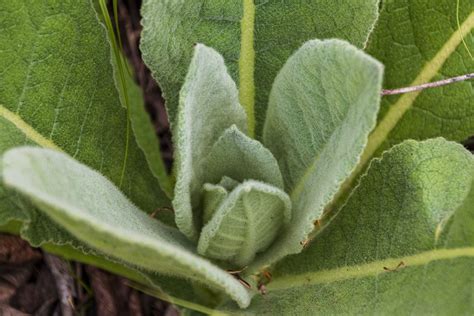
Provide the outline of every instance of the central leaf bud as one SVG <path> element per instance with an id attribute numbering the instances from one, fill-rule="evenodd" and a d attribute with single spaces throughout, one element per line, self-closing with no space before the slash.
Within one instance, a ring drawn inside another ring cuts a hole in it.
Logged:
<path id="1" fill-rule="evenodd" d="M 244 266 L 253 260 L 256 254 L 265 250 L 270 246 L 284 226 L 291 220 L 291 203 L 287 194 L 282 190 L 283 182 L 277 163 L 272 154 L 257 141 L 249 138 L 234 126 L 226 130 L 213 146 L 203 163 L 202 187 L 199 195 L 200 199 L 198 207 L 201 211 L 201 221 L 202 225 L 198 243 L 198 251 L 201 255 L 211 258 L 228 262 L 238 266 Z"/>

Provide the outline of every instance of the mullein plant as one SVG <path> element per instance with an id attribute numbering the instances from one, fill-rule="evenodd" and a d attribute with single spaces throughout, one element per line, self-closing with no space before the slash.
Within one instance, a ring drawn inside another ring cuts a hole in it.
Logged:
<path id="1" fill-rule="evenodd" d="M 474 134 L 472 82 L 381 98 L 382 90 L 425 83 L 474 70 L 473 49 L 474 5 L 472 1 L 428 0 L 280 1 L 241 0 L 184 1 L 144 0 L 141 48 L 144 59 L 163 91 L 172 129 L 175 156 L 172 176 L 166 173 L 157 140 L 143 106 L 142 97 L 119 50 L 104 1 L 54 1 L 50 3 L 0 0 L 0 162 L 0 223 L 3 231 L 19 234 L 31 244 L 70 259 L 93 264 L 131 278 L 139 287 L 177 304 L 205 313 L 280 314 L 354 314 L 385 313 L 472 314 L 472 272 L 474 268 L 474 157 L 458 143 Z"/>

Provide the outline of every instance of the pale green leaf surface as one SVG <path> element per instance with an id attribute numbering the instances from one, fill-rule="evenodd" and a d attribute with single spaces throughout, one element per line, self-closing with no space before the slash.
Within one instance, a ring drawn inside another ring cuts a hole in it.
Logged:
<path id="1" fill-rule="evenodd" d="M 306 250 L 298 255 L 291 256 L 278 263 L 273 271 L 273 280 L 267 285 L 268 295 L 255 297 L 247 314 L 263 315 L 311 314 L 316 311 L 322 314 L 337 314 L 458 315 L 473 313 L 472 295 L 474 259 L 474 157 L 459 145 L 439 138 L 422 142 L 406 141 L 387 152 L 379 159 L 373 161 L 367 173 L 336 217 L 324 227 Z"/>
<path id="2" fill-rule="evenodd" d="M 279 163 L 285 182 L 285 191 L 290 192 L 293 205 L 293 214 L 291 226 L 265 255 L 252 264 L 255 268 L 273 262 L 288 254 L 301 251 L 301 243 L 313 229 L 313 222 L 321 216 L 324 208 L 332 199 L 343 181 L 355 167 L 366 143 L 369 132 L 374 127 L 379 106 L 382 75 L 382 66 L 372 58 L 346 42 L 338 40 L 314 40 L 306 43 L 287 62 L 277 77 L 271 93 L 269 107 L 264 129 L 264 144 L 272 151 Z"/>
<path id="3" fill-rule="evenodd" d="M 228 192 L 224 186 L 207 183 L 206 182 L 203 186 L 202 198 L 203 216 L 202 223 L 203 225 L 207 224 L 214 214 L 218 207 L 221 203 L 227 196 Z"/>
<path id="4" fill-rule="evenodd" d="M 162 1 L 148 0 L 142 5 L 143 27 L 141 46 L 143 58 L 164 91 L 171 123 L 175 121 L 178 104 L 178 94 L 185 77 L 188 65 L 191 59 L 193 44 L 199 42 L 214 48 L 223 55 L 231 75 L 246 91 L 244 99 L 255 99 L 256 135 L 260 135 L 268 101 L 268 95 L 276 74 L 291 54 L 306 41 L 315 38 L 342 38 L 359 47 L 363 47 L 377 17 L 378 0 L 353 0 L 349 1 L 319 0 L 270 1 L 264 0 L 249 1 L 221 0 Z M 250 103 L 240 101 L 244 107 L 253 107 Z M 240 24 L 244 18 L 245 27 Z M 241 56 L 241 46 L 244 52 Z M 247 6 L 244 11 L 244 2 Z"/>
<path id="5" fill-rule="evenodd" d="M 228 191 L 232 191 L 239 183 L 239 182 L 227 176 L 223 176 L 221 180 L 218 184 L 219 185 L 226 189 Z"/>
<path id="6" fill-rule="evenodd" d="M 270 151 L 259 142 L 250 138 L 233 125 L 223 133 L 221 137 L 216 141 L 202 165 L 203 170 L 205 170 L 204 178 L 204 182 L 209 183 L 216 183 L 225 175 L 236 181 L 241 182 L 251 179 L 261 181 L 265 183 L 270 184 L 278 188 L 283 189 L 283 179 L 277 162 Z"/>
<path id="7" fill-rule="evenodd" d="M 391 89 L 421 84 L 474 72 L 474 61 L 466 47 L 474 53 L 474 2 L 470 0 L 459 0 L 459 28 L 457 21 L 457 0 L 441 0 L 437 1 L 419 0 L 412 1 L 400 0 L 384 1 L 380 17 L 376 27 L 370 38 L 367 52 L 382 62 L 386 66 L 384 88 Z M 406 139 L 426 139 L 441 136 L 453 141 L 462 141 L 474 134 L 474 115 L 473 80 L 408 94 L 384 97 L 381 107 L 380 125 L 371 137 L 371 144 L 363 160 L 366 164 L 373 154 L 380 155 L 383 151 Z"/>
<path id="8" fill-rule="evenodd" d="M 291 204 L 290 199 L 286 193 L 275 187 L 253 180 L 247 180 L 239 185 L 223 199 L 215 211 L 211 220 L 203 227 L 198 244 L 198 252 L 205 256 L 230 262 L 241 268 L 250 263 L 258 252 L 263 251 L 271 244 L 283 227 L 289 223 L 291 216 Z"/>
<path id="9" fill-rule="evenodd" d="M 3 158 L 3 175 L 5 184 L 32 199 L 33 203 L 55 221 L 81 240 L 104 253 L 128 263 L 148 270 L 195 280 L 225 291 L 243 307 L 249 304 L 249 296 L 245 288 L 229 274 L 196 255 L 193 245 L 177 230 L 152 219 L 136 207 L 109 181 L 105 177 L 61 153 L 43 149 L 25 147 L 8 151 Z"/>
<path id="10" fill-rule="evenodd" d="M 246 118 L 245 113 L 238 100 L 238 93 L 234 82 L 227 72 L 223 59 L 216 51 L 201 44 L 196 44 L 195 53 L 185 82 L 180 93 L 180 105 L 178 121 L 174 128 L 176 181 L 173 204 L 175 212 L 176 225 L 188 238 L 197 240 L 198 232 L 198 214 L 193 214 L 193 207 L 199 206 L 203 174 L 207 171 L 202 169 L 203 161 L 218 138 L 226 129 L 235 124 L 241 130 L 246 130 Z"/>
<path id="11" fill-rule="evenodd" d="M 256 120 L 259 125 L 257 131 L 262 130 L 270 92 L 276 76 L 287 60 L 307 40 L 336 38 L 343 39 L 360 48 L 364 47 L 368 37 L 378 17 L 378 10 L 379 0 L 309 0 L 279 1 L 255 0 L 256 8 L 255 33 L 255 43 L 256 61 L 255 70 Z"/>
<path id="12" fill-rule="evenodd" d="M 202 223 L 203 225 L 207 224 L 212 217 L 222 201 L 226 198 L 229 192 L 239 185 L 240 183 L 226 176 L 223 176 L 221 180 L 218 184 L 206 183 L 203 186 L 202 196 L 203 218 Z"/>

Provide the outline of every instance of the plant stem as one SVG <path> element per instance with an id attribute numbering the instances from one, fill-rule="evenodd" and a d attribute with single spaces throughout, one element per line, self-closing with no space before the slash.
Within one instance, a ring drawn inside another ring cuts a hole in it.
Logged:
<path id="1" fill-rule="evenodd" d="M 468 80 L 474 78 L 474 73 L 469 73 L 471 74 L 467 74 L 459 76 L 438 81 L 423 84 L 415 86 L 408 87 L 390 90 L 386 89 L 382 90 L 382 96 L 388 95 L 392 95 L 408 93 L 423 90 L 425 89 L 438 87 L 458 82 Z"/>

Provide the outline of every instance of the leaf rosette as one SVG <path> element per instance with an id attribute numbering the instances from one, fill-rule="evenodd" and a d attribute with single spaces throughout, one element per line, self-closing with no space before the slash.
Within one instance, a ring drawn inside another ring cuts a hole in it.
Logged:
<path id="1" fill-rule="evenodd" d="M 316 190 L 310 182 L 315 177 L 328 177 L 313 167 L 321 157 L 317 153 L 327 144 L 335 148 L 321 154 L 335 154 L 336 141 L 323 135 L 318 139 L 311 135 L 313 127 L 301 123 L 310 124 L 325 103 L 331 103 L 334 110 L 341 111 L 334 118 L 334 126 L 327 132 L 349 133 L 345 112 L 371 110 L 372 115 L 358 132 L 350 130 L 355 145 L 353 151 L 355 158 L 360 152 L 364 141 L 374 122 L 379 100 L 378 93 L 383 68 L 377 62 L 344 41 L 335 40 L 321 41 L 315 40 L 307 43 L 290 58 L 277 77 L 271 95 L 263 139 L 272 151 L 256 140 L 246 135 L 248 123 L 244 107 L 240 106 L 238 88 L 227 71 L 223 58 L 213 49 L 201 44 L 195 45 L 194 52 L 184 84 L 180 92 L 177 121 L 174 129 L 176 152 L 176 182 L 173 201 L 176 223 L 181 232 L 197 244 L 197 252 L 206 257 L 229 263 L 234 268 L 242 268 L 252 263 L 257 255 L 265 253 L 279 236 L 281 244 L 288 243 L 286 248 L 273 247 L 264 262 L 301 249 L 301 241 L 306 236 L 298 235 L 290 246 L 290 234 L 309 233 L 312 227 L 305 232 L 308 222 L 302 222 L 301 213 L 306 212 L 306 221 L 314 221 L 321 215 L 322 207 L 313 214 L 303 209 L 314 193 L 307 190 Z M 353 84 L 341 87 L 342 98 L 336 94 L 321 97 L 323 81 L 342 81 L 343 75 L 348 80 L 357 80 L 363 84 L 354 88 Z M 332 181 L 337 185 L 350 172 L 357 160 L 353 159 L 347 163 L 345 170 L 334 170 L 335 166 L 327 166 L 326 171 L 340 172 Z M 360 79 L 341 74 L 347 59 L 352 61 L 352 73 Z M 300 216 L 292 216 L 293 204 Z M 308 107 L 309 99 L 314 99 L 314 108 Z M 333 190 L 327 192 L 327 199 L 331 198 Z M 309 65 L 313 71 L 306 71 Z M 327 60 L 324 64 L 318 61 Z"/>
<path id="2" fill-rule="evenodd" d="M 175 128 L 176 158 L 176 183 L 173 204 L 175 210 L 177 227 L 191 240 L 198 240 L 198 253 L 209 258 L 227 261 L 238 266 L 244 266 L 251 262 L 257 253 L 266 249 L 291 218 L 291 202 L 289 197 L 283 190 L 283 179 L 276 160 L 269 150 L 245 134 L 247 128 L 245 110 L 239 105 L 237 88 L 227 72 L 222 57 L 210 48 L 198 43 L 190 66 L 186 81 L 181 91 L 178 121 Z"/>
<path id="3" fill-rule="evenodd" d="M 328 314 L 353 313 L 355 307 L 375 313 L 393 312 L 393 305 L 412 314 L 424 308 L 462 314 L 469 298 L 473 255 L 472 211 L 474 166 L 472 155 L 459 145 L 440 138 L 421 142 L 405 139 L 443 136 L 457 141 L 473 133 L 471 121 L 461 133 L 457 120 L 447 119 L 437 126 L 441 114 L 420 116 L 411 110 L 435 104 L 422 96 L 439 94 L 439 109 L 455 99 L 441 91 L 401 97 L 382 119 L 379 112 L 383 65 L 362 51 L 377 17 L 378 1 L 357 0 L 345 2 L 323 1 L 146 1 L 143 6 L 142 56 L 162 88 L 174 134 L 174 176 L 166 174 L 155 133 L 144 110 L 141 97 L 124 71 L 118 71 L 120 54 L 112 55 L 101 18 L 89 2 L 56 1 L 26 5 L 26 1 L 2 1 L 9 18 L 1 19 L 0 26 L 11 32 L 0 38 L 0 65 L 0 151 L 1 155 L 0 222 L 6 231 L 11 223 L 22 223 L 17 232 L 33 244 L 76 260 L 95 264 L 160 289 L 194 308 L 196 303 L 214 307 L 223 301 L 202 299 L 207 289 L 224 292 L 236 302 L 250 314 L 311 314 L 316 306 Z M 458 46 L 474 27 L 471 3 L 462 4 L 464 14 L 454 34 L 447 23 L 436 53 L 429 38 L 409 38 L 410 45 L 393 44 L 393 20 L 401 27 L 412 28 L 411 24 L 434 25 L 426 12 L 427 1 L 414 1 L 409 4 L 397 0 L 382 3 L 381 19 L 366 49 L 386 64 L 388 86 L 401 86 L 413 80 L 410 71 L 399 71 L 398 56 L 412 56 L 411 50 L 431 58 L 413 82 L 430 81 L 442 67 L 468 67 L 473 60 L 451 56 L 453 52 L 466 55 Z M 271 265 L 273 274 L 266 296 L 256 296 L 254 281 L 260 272 Z M 173 205 L 172 220 L 146 214 Z M 240 277 L 252 283 L 251 291 L 224 269 L 242 270 Z M 399 302 L 393 300 L 408 279 L 414 284 L 404 286 Z M 136 135 L 128 140 L 127 119 Z M 453 9 L 453 2 L 447 0 L 444 7 L 433 11 Z M 428 291 L 419 291 L 419 283 L 431 284 Z M 234 304 L 219 306 L 224 310 L 236 311 Z M 396 143 L 378 159 L 369 159 Z M 464 83 L 466 95 L 471 96 L 469 83 Z M 302 253 L 309 238 L 315 241 Z M 428 18 L 412 20 L 413 13 Z M 337 211 L 324 216 L 329 206 Z M 453 295 L 445 296 L 447 283 Z M 26 44 L 17 53 L 17 42 Z M 381 102 L 386 107 L 395 97 Z M 313 38 L 339 38 L 343 39 L 309 40 Z M 381 122 L 374 132 L 378 114 Z"/>

